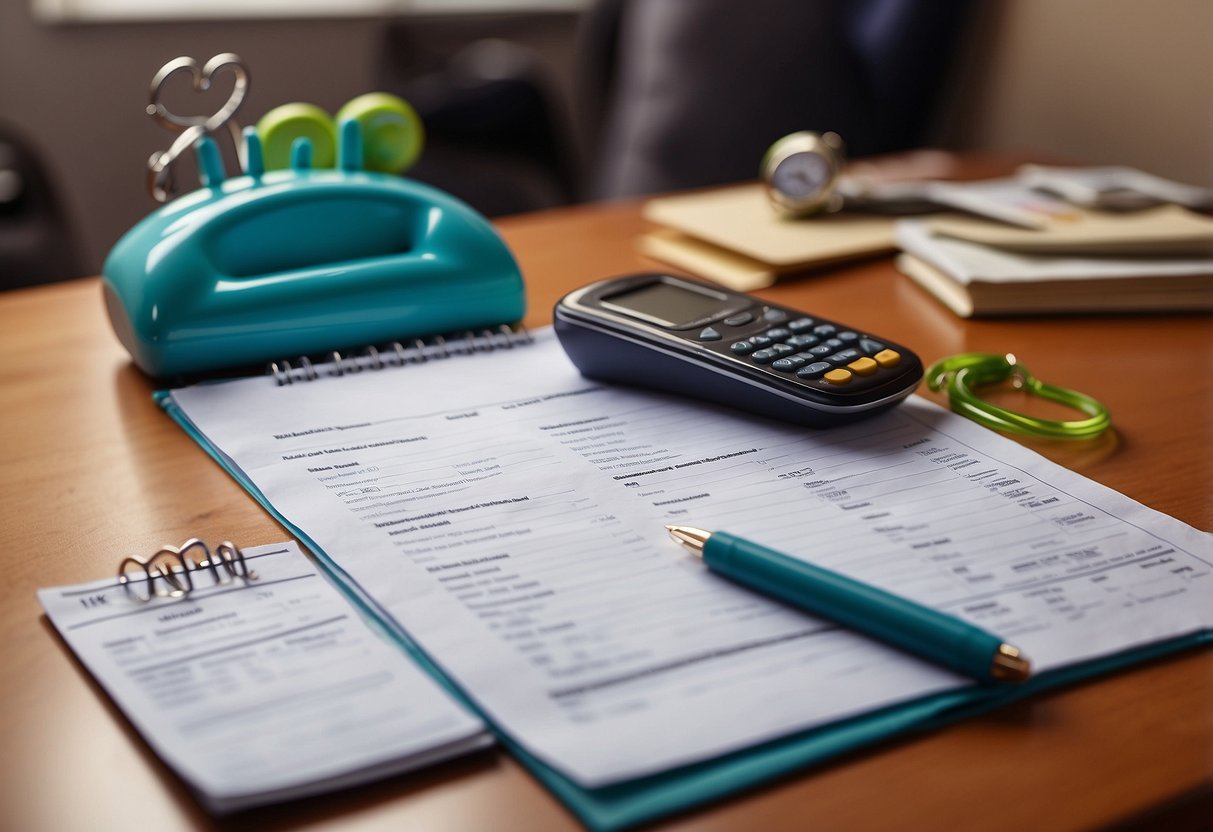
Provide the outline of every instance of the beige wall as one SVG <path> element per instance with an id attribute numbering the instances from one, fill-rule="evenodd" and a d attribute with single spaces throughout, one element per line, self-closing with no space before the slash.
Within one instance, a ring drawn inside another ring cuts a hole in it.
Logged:
<path id="1" fill-rule="evenodd" d="M 982 4 L 960 61 L 952 99 L 941 127 L 940 138 L 951 146 L 1002 149 L 1038 149 L 1085 162 L 1127 164 L 1181 180 L 1213 186 L 1213 3 L 1208 0 L 999 0 Z"/>

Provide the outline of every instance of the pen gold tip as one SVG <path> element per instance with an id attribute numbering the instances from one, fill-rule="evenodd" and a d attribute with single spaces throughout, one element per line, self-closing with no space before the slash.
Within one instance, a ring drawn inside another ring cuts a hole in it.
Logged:
<path id="1" fill-rule="evenodd" d="M 991 667 L 991 677 L 998 681 L 1011 682 L 1023 682 L 1031 676 L 1031 663 L 1017 648 L 1007 644 L 1002 644 L 995 653 Z"/>
<path id="2" fill-rule="evenodd" d="M 666 524 L 666 527 L 671 537 L 693 553 L 701 556 L 705 543 L 710 536 L 710 532 L 688 526 Z"/>

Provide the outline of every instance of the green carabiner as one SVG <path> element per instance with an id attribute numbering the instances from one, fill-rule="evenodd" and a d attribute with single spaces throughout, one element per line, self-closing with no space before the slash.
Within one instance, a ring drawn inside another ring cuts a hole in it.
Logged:
<path id="1" fill-rule="evenodd" d="M 982 353 L 966 353 L 941 359 L 925 370 L 928 387 L 935 392 L 945 387 L 952 410 L 985 426 L 998 430 L 1056 439 L 1092 439 L 1104 433 L 1111 425 L 1110 413 L 1100 402 L 1080 392 L 1047 384 L 1036 378 L 1010 354 L 1004 356 Z M 1067 421 L 1046 420 L 1005 409 L 978 397 L 972 389 L 977 386 L 1008 381 L 1031 394 L 1054 401 L 1087 414 L 1087 419 Z"/>

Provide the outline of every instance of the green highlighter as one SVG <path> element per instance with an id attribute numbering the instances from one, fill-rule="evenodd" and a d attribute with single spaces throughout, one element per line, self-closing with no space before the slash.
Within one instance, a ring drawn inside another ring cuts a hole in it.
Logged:
<path id="1" fill-rule="evenodd" d="M 724 532 L 709 532 L 688 526 L 666 525 L 672 537 L 701 558 L 710 569 L 742 585 L 865 634 L 984 683 L 1023 682 L 1030 676 L 1030 662 L 1020 651 L 997 636 L 961 620 L 893 594 Z"/>

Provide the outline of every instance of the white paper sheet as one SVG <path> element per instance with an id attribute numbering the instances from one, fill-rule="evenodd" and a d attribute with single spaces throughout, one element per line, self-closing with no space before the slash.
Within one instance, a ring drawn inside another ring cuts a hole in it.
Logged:
<path id="1" fill-rule="evenodd" d="M 945 671 L 752 594 L 707 572 L 665 535 L 664 522 L 679 522 L 740 534 L 953 613 L 1015 642 L 1042 670 L 1209 628 L 1213 621 L 1212 538 L 1044 460 L 1015 444 L 919 399 L 853 427 L 816 431 L 750 417 L 718 407 L 597 384 L 579 376 L 547 329 L 528 347 L 281 387 L 264 377 L 176 391 L 173 396 L 190 420 L 432 656 L 500 725 L 529 750 L 587 787 L 608 784 L 703 759 L 794 731 L 969 683 Z"/>

